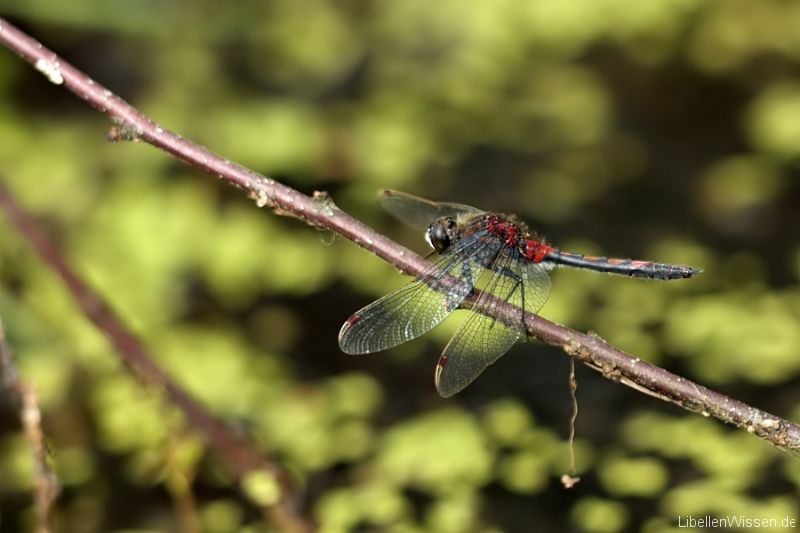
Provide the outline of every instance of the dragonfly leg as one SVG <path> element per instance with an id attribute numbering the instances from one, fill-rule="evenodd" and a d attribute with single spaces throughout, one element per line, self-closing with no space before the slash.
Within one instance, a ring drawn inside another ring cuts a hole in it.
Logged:
<path id="1" fill-rule="evenodd" d="M 503 298 L 510 303 L 515 293 L 519 289 L 521 289 L 520 300 L 520 326 L 525 332 L 526 336 L 526 340 L 530 340 L 527 332 L 527 328 L 524 327 L 525 301 L 525 292 L 524 288 L 525 286 L 523 277 L 508 268 L 502 267 L 497 271 L 502 275 L 504 275 L 512 279 L 514 283 L 509 293 Z"/>

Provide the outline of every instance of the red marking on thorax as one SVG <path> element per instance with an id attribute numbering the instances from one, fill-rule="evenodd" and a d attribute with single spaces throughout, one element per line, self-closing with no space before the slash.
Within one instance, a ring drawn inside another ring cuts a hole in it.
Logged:
<path id="1" fill-rule="evenodd" d="M 520 231 L 516 224 L 512 222 L 503 219 L 495 215 L 490 215 L 487 219 L 487 227 L 488 231 L 497 235 L 503 240 L 505 245 L 511 247 L 516 247 L 519 240 Z"/>
<path id="2" fill-rule="evenodd" d="M 522 251 L 524 256 L 535 263 L 538 263 L 544 260 L 547 255 L 554 251 L 554 248 L 539 240 L 530 239 L 526 241 Z"/>

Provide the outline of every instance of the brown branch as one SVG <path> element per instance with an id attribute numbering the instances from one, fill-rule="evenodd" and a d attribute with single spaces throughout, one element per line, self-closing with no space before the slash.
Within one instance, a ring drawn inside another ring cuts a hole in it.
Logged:
<path id="1" fill-rule="evenodd" d="M 233 476 L 242 481 L 250 475 L 262 471 L 267 472 L 277 480 L 281 488 L 281 497 L 277 504 L 270 508 L 272 519 L 285 531 L 305 531 L 310 528 L 297 513 L 294 488 L 288 476 L 276 462 L 267 459 L 253 444 L 224 425 L 174 382 L 169 377 L 158 365 L 152 356 L 100 295 L 93 291 L 70 267 L 55 246 L 51 243 L 37 224 L 18 204 L 4 184 L 0 181 L 0 207 L 35 249 L 40 256 L 60 277 L 85 315 L 107 336 L 127 367 L 146 385 L 165 391 L 170 400 L 182 411 L 192 426 L 205 436 L 205 440 L 223 462 Z"/>
<path id="2" fill-rule="evenodd" d="M 2 385 L 14 394 L 19 404 L 20 419 L 28 445 L 31 451 L 34 464 L 34 498 L 37 521 L 36 533 L 50 533 L 51 529 L 51 513 L 52 503 L 58 495 L 60 488 L 58 479 L 48 466 L 47 459 L 47 449 L 44 442 L 44 436 L 41 426 L 41 413 L 38 406 L 36 393 L 34 387 L 26 383 L 21 379 L 13 359 L 12 351 L 6 339 L 4 329 L 0 322 L 0 375 Z"/>
<path id="3" fill-rule="evenodd" d="M 322 194 L 312 198 L 223 158 L 161 127 L 121 99 L 0 18 L 0 41 L 38 68 L 54 83 L 62 84 L 115 121 L 120 126 L 118 138 L 139 138 L 248 192 L 259 206 L 268 206 L 279 214 L 297 217 L 312 225 L 329 229 L 349 239 L 412 276 L 420 275 L 428 264 L 423 258 L 385 237 L 339 210 Z M 800 426 L 740 402 L 650 364 L 608 345 L 599 337 L 578 332 L 526 312 L 524 321 L 528 334 L 552 345 L 560 347 L 569 355 L 580 360 L 609 378 L 666 401 L 674 403 L 688 410 L 717 418 L 746 430 L 780 447 L 800 452 Z M 507 321 L 520 316 L 520 310 L 492 298 L 483 298 L 485 304 L 476 310 Z M 475 292 L 466 302 L 466 306 L 474 306 L 479 292 Z"/>

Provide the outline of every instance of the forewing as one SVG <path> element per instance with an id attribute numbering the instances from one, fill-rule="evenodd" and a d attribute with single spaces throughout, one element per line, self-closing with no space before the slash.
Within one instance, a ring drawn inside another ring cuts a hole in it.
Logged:
<path id="1" fill-rule="evenodd" d="M 340 347 L 345 353 L 364 354 L 388 349 L 418 337 L 435 327 L 459 306 L 465 297 L 470 293 L 484 266 L 480 261 L 482 254 L 479 246 L 469 239 L 464 239 L 437 259 L 423 276 L 365 307 L 350 317 L 341 328 L 339 336 Z"/>
<path id="2" fill-rule="evenodd" d="M 468 386 L 487 367 L 496 361 L 509 350 L 525 330 L 521 311 L 519 320 L 510 325 L 479 312 L 473 312 L 446 346 L 436 366 L 435 381 L 438 393 L 444 397 L 450 397 Z M 534 313 L 540 309 L 549 295 L 550 279 L 543 265 L 523 261 L 512 253 L 507 255 L 500 255 L 477 286 L 483 291 L 475 305 L 487 308 L 487 314 L 494 314 L 498 301 L 506 301 L 519 309 Z"/>
<path id="3" fill-rule="evenodd" d="M 462 204 L 452 203 L 439 203 L 406 193 L 385 188 L 379 195 L 379 202 L 385 210 L 398 219 L 411 226 L 426 231 L 432 222 L 442 217 L 450 216 L 456 218 L 462 215 L 483 213 L 479 209 Z"/>

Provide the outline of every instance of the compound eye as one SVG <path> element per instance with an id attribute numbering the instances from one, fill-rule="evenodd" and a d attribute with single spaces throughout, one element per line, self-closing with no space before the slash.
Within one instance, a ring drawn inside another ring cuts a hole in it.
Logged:
<path id="1" fill-rule="evenodd" d="M 434 248 L 437 253 L 443 253 L 452 243 L 453 230 L 456 222 L 451 219 L 442 219 L 432 223 L 428 230 L 426 237 L 430 245 Z"/>

